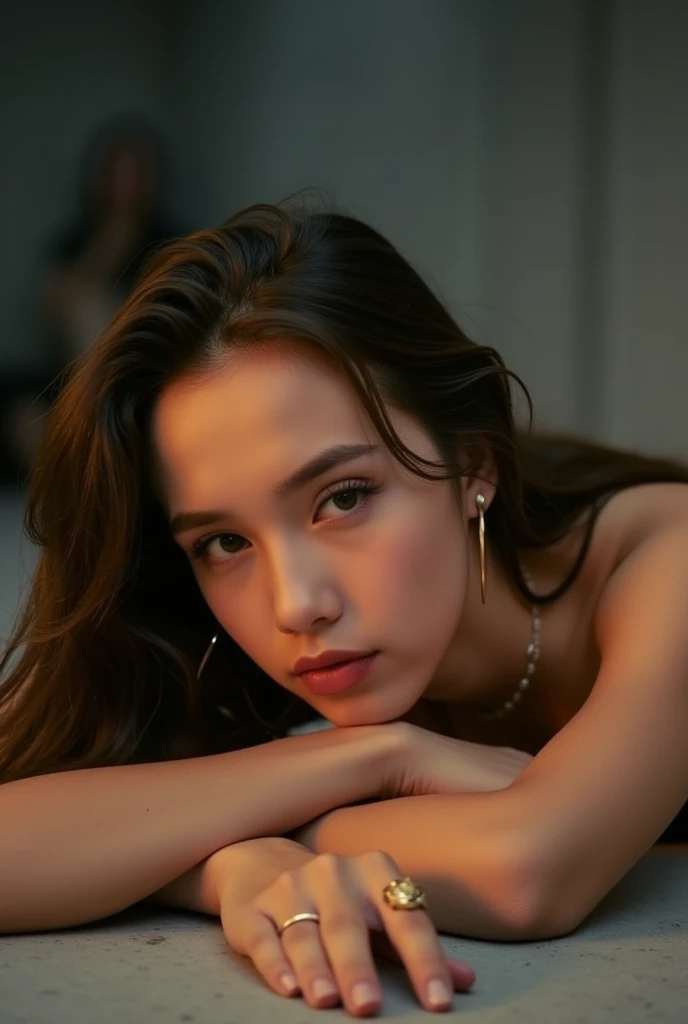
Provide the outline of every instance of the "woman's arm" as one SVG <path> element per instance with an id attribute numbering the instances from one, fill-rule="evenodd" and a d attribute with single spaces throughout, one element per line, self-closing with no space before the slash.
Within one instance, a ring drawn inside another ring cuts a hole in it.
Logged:
<path id="1" fill-rule="evenodd" d="M 495 792 L 425 795 L 362 806 L 333 809 L 318 820 L 292 831 L 292 837 L 317 853 L 353 855 L 373 849 L 383 849 L 427 889 L 435 923 L 443 930 L 472 937 L 500 939 L 490 916 L 495 907 L 508 914 L 522 938 L 544 938 L 567 934 L 579 926 L 610 890 L 654 844 L 688 799 L 688 640 L 685 621 L 688 604 L 688 528 L 669 528 L 641 545 L 611 577 L 596 609 L 595 626 L 602 665 L 587 701 L 505 789 Z M 407 754 L 408 769 L 412 774 L 413 758 Z"/>
<path id="2" fill-rule="evenodd" d="M 392 724 L 363 726 L 290 737 L 243 750 L 176 761 L 75 770 L 18 780 L 0 786 L 0 934 L 70 927 L 114 914 L 160 889 L 222 847 L 255 837 L 279 835 L 334 807 L 376 796 L 399 746 L 399 734 Z"/>
<path id="3" fill-rule="evenodd" d="M 495 941 L 544 939 L 560 934 L 550 921 L 549 908 L 542 905 L 539 864 L 528 837 L 528 824 L 532 818 L 531 807 L 517 783 L 500 791 L 412 796 L 330 810 L 314 821 L 291 831 L 289 836 L 313 852 L 352 856 L 381 849 L 395 860 L 404 875 L 410 875 L 426 892 L 432 921 L 439 930 L 458 935 Z"/>
<path id="4" fill-rule="evenodd" d="M 490 792 L 507 788 L 533 759 L 531 755 L 511 748 L 496 748 L 443 737 L 426 729 L 398 722 L 399 743 L 398 756 L 391 761 L 388 778 L 380 781 L 378 797 L 384 801 L 386 797 L 468 792 Z M 266 883 L 257 889 L 266 888 L 273 878 L 264 879 L 266 862 L 274 869 L 289 870 L 295 858 L 300 862 L 316 856 L 316 837 L 321 818 L 295 829 L 291 837 L 267 837 L 238 843 L 219 851 L 148 898 L 152 901 L 211 914 L 220 913 L 212 878 L 219 862 L 226 882 L 227 870 L 234 876 L 237 863 L 245 866 L 246 854 L 250 854 L 249 873 L 241 873 L 240 886 L 252 885 L 259 873 Z M 434 842 L 432 836 L 433 820 L 424 822 L 422 828 L 409 830 L 405 812 L 390 815 L 390 809 L 408 806 L 404 801 L 388 800 L 376 806 L 380 813 L 371 825 L 370 819 L 363 831 L 366 837 L 357 853 L 385 844 L 406 854 L 407 850 L 397 835 L 405 837 L 406 847 L 418 833 L 429 839 L 428 847 L 446 846 L 446 823 L 442 824 L 443 834 Z M 452 906 L 440 878 L 429 881 L 435 907 Z M 347 829 L 349 840 L 361 844 L 360 829 Z M 367 801 L 349 802 L 341 811 L 351 810 Z M 339 814 L 336 808 L 324 817 L 330 820 Z M 422 809 L 422 803 L 412 803 L 414 813 Z"/>

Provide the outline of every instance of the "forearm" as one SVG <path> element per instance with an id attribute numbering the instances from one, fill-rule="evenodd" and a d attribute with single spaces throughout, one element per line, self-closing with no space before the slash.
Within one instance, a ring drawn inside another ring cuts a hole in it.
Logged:
<path id="1" fill-rule="evenodd" d="M 145 898 L 144 902 L 159 904 L 196 911 L 215 916 L 220 914 L 218 893 L 215 876 L 215 861 L 220 851 L 217 851 L 194 866 L 177 878 Z"/>
<path id="2" fill-rule="evenodd" d="M 393 732 L 373 726 L 333 730 L 296 736 L 229 753 L 167 762 L 85 769 L 19 780 L 0 786 L 0 932 L 21 932 L 74 926 L 113 914 L 171 883 L 220 848 L 258 836 L 277 836 L 330 809 L 373 796 L 395 741 Z"/>
<path id="3" fill-rule="evenodd" d="M 337 809 L 290 833 L 290 837 L 317 853 L 357 854 L 372 850 L 386 851 L 396 862 L 402 874 L 411 876 L 427 892 L 429 913 L 439 931 L 489 940 L 519 940 L 549 936 L 537 913 L 536 883 L 523 852 L 513 794 L 505 790 L 492 793 L 415 796 Z"/>

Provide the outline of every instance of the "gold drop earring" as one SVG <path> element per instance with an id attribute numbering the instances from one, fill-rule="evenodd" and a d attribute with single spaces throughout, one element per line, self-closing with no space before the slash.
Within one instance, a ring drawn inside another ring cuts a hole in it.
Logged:
<path id="1" fill-rule="evenodd" d="M 478 531 L 479 537 L 480 569 L 481 579 L 481 596 L 483 605 L 486 600 L 486 567 L 485 522 L 484 510 L 485 500 L 483 494 L 478 494 L 475 499 L 478 510 L 479 518 L 479 529 Z"/>

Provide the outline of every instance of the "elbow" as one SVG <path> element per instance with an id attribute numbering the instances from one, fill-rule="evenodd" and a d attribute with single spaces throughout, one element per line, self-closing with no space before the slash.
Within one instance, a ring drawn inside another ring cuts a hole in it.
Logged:
<path id="1" fill-rule="evenodd" d="M 507 925 L 514 939 L 521 941 L 538 941 L 563 937 L 575 931 L 580 924 L 582 920 L 567 917 L 549 903 L 523 899 L 519 902 L 514 902 L 509 908 L 507 914 Z"/>
<path id="2" fill-rule="evenodd" d="M 561 886 L 552 884 L 552 874 L 542 857 L 531 852 L 510 865 L 510 875 L 511 883 L 508 889 L 510 897 L 505 913 L 508 924 L 517 939 L 534 941 L 562 937 L 576 930 L 587 915 L 578 908 L 576 913 L 571 913 L 570 902 L 566 900 Z"/>
<path id="3" fill-rule="evenodd" d="M 534 859 L 515 856 L 516 844 L 501 843 L 499 855 L 481 858 L 480 866 L 475 865 L 473 871 L 464 870 L 454 875 L 453 881 L 459 885 L 447 888 L 446 897 L 440 906 L 441 889 L 437 894 L 438 906 L 433 908 L 433 919 L 440 930 L 457 935 L 504 942 L 535 941 L 558 937 L 572 930 L 560 917 L 550 899 L 544 876 Z M 510 850 L 509 856 L 505 856 L 505 848 Z"/>

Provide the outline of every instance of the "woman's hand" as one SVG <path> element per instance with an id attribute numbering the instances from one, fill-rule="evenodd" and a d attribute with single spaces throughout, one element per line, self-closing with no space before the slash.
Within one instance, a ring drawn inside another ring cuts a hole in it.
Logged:
<path id="1" fill-rule="evenodd" d="M 497 747 L 449 738 L 418 726 L 403 722 L 394 722 L 392 727 L 397 731 L 398 743 L 396 756 L 390 758 L 387 775 L 383 782 L 379 799 L 390 799 L 398 797 L 444 793 L 487 792 L 503 789 L 509 786 L 533 760 L 533 755 L 508 747 Z"/>
<path id="2" fill-rule="evenodd" d="M 302 995 L 313 1008 L 331 1008 L 341 1001 L 351 1015 L 367 1016 L 380 1010 L 381 989 L 371 951 L 405 966 L 422 1006 L 429 1010 L 449 1010 L 453 991 L 470 989 L 476 977 L 470 966 L 445 956 L 427 910 L 392 910 L 383 900 L 383 887 L 401 874 L 392 857 L 377 851 L 354 856 L 315 855 L 289 839 L 255 839 L 224 848 L 214 855 L 214 876 L 224 934 L 232 950 L 250 958 L 267 983 L 279 995 Z M 279 937 L 278 928 L 293 915 L 305 912 L 318 913 L 320 922 L 305 921 L 294 923 Z"/>

